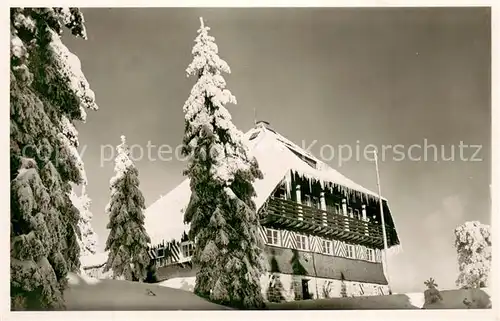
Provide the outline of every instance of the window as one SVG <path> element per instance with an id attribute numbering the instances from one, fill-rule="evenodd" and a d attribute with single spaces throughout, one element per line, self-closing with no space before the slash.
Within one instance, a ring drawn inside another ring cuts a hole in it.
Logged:
<path id="1" fill-rule="evenodd" d="M 284 186 L 280 186 L 277 190 L 275 195 L 276 195 L 277 198 L 284 199 L 286 200 L 286 190 Z"/>
<path id="2" fill-rule="evenodd" d="M 165 249 L 162 247 L 161 247 L 157 249 L 157 258 L 163 258 L 165 255 Z"/>
<path id="3" fill-rule="evenodd" d="M 340 205 L 341 204 L 335 203 L 334 208 L 335 208 L 335 212 L 336 214 L 340 214 L 342 213 Z"/>
<path id="4" fill-rule="evenodd" d="M 172 257 L 167 257 L 166 259 L 158 260 L 155 261 L 156 266 L 158 267 L 162 267 L 167 265 L 173 262 L 171 258 Z"/>
<path id="5" fill-rule="evenodd" d="M 266 233 L 267 243 L 271 245 L 279 245 L 279 232 L 278 230 L 268 229 L 270 228 L 266 229 Z"/>
<path id="6" fill-rule="evenodd" d="M 366 257 L 368 261 L 374 261 L 374 250 L 372 249 L 366 249 Z"/>
<path id="7" fill-rule="evenodd" d="M 313 196 L 309 195 L 305 195 L 304 197 L 305 203 L 307 206 L 320 209 L 321 207 L 320 202 L 318 197 Z"/>
<path id="8" fill-rule="evenodd" d="M 286 144 L 288 149 L 292 152 L 298 157 L 305 162 L 310 166 L 315 169 L 317 169 L 317 162 L 311 158 L 307 156 L 302 154 L 297 151 L 291 146 L 290 145 L 285 143 Z"/>
<path id="9" fill-rule="evenodd" d="M 192 256 L 194 252 L 194 247 L 192 243 L 190 242 L 186 244 L 182 244 L 181 248 L 182 254 L 184 258 L 187 258 Z"/>
<path id="10" fill-rule="evenodd" d="M 312 203 L 310 195 L 305 195 L 304 198 L 305 201 L 305 205 L 310 206 L 312 206 Z"/>
<path id="11" fill-rule="evenodd" d="M 348 216 L 351 218 L 353 218 L 353 208 L 352 207 L 348 207 Z"/>
<path id="12" fill-rule="evenodd" d="M 250 136 L 249 140 L 253 140 L 254 139 L 258 136 L 260 132 L 255 132 Z"/>
<path id="13" fill-rule="evenodd" d="M 327 240 L 323 240 L 322 243 L 322 253 L 327 254 L 331 254 L 333 253 L 332 248 L 332 242 Z"/>
<path id="14" fill-rule="evenodd" d="M 312 204 L 311 206 L 316 208 L 321 209 L 321 207 L 320 202 L 318 197 L 314 197 L 313 195 L 312 200 Z"/>
<path id="15" fill-rule="evenodd" d="M 346 244 L 346 257 L 350 258 L 354 258 L 354 247 L 351 245 L 350 244 Z"/>
<path id="16" fill-rule="evenodd" d="M 359 220 L 361 220 L 361 218 L 360 213 L 358 209 L 354 209 L 354 217 Z"/>
<path id="17" fill-rule="evenodd" d="M 296 234 L 297 249 L 300 250 L 307 250 L 307 237 L 303 235 Z"/>

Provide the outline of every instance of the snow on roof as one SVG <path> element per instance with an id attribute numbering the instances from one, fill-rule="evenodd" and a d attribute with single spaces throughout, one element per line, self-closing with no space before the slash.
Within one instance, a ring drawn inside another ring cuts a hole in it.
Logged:
<path id="1" fill-rule="evenodd" d="M 189 231 L 189 225 L 184 224 L 184 212 L 189 202 L 191 194 L 189 179 L 185 179 L 184 181 L 166 195 L 160 198 L 146 209 L 145 214 L 145 227 L 153 245 L 157 244 L 164 240 L 169 241 L 172 239 L 180 239 L 183 233 Z"/>
<path id="2" fill-rule="evenodd" d="M 286 166 L 287 170 L 293 170 L 321 181 L 330 182 L 337 184 L 349 189 L 370 195 L 374 197 L 378 198 L 378 194 L 354 182 L 339 172 L 315 157 L 297 145 L 281 135 L 275 132 L 265 131 L 265 134 L 271 136 L 270 138 L 287 147 L 282 151 L 280 161 L 280 166 Z M 318 164 L 315 169 L 309 165 L 297 156 L 291 149 L 297 153 L 305 156 L 316 162 Z M 256 156 L 260 164 L 261 157 Z M 275 162 L 276 158 L 273 159 Z"/>
<path id="3" fill-rule="evenodd" d="M 366 194 L 378 198 L 377 194 L 352 181 L 281 135 L 261 125 L 257 125 L 256 127 L 247 132 L 244 136 L 249 148 L 251 155 L 255 157 L 263 174 L 264 178 L 253 183 L 257 194 L 254 199 L 256 206 L 260 208 L 283 178 L 292 170 L 307 177 L 316 179 L 323 182 L 330 182 L 351 190 Z M 166 195 L 160 198 L 146 209 L 145 216 L 145 226 L 153 245 L 174 239 L 179 240 L 184 232 L 188 233 L 189 225 L 184 224 L 184 212 L 188 204 L 191 193 L 189 183 L 189 179 L 185 179 L 183 182 Z M 296 154 L 301 154 L 314 161 L 320 165 L 313 168 Z"/>

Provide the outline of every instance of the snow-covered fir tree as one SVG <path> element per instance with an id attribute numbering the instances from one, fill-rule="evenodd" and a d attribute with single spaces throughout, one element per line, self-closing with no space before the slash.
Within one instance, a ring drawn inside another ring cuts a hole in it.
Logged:
<path id="1" fill-rule="evenodd" d="M 70 198 L 73 204 L 78 210 L 80 214 L 80 218 L 78 223 L 80 234 L 78 238 L 78 242 L 80 249 L 80 256 L 86 256 L 91 255 L 96 253 L 96 248 L 98 240 L 97 235 L 94 231 L 91 224 L 92 216 L 93 216 L 90 210 L 91 201 L 86 192 L 85 186 L 82 187 L 81 195 L 79 197 L 72 188 Z"/>
<path id="2" fill-rule="evenodd" d="M 426 305 L 435 303 L 439 301 L 442 301 L 442 296 L 439 290 L 438 291 L 438 286 L 433 278 L 430 278 L 430 279 L 424 282 L 424 285 L 428 286 L 427 287 L 427 288 L 424 292 L 424 301 Z"/>
<path id="3" fill-rule="evenodd" d="M 464 288 L 479 288 L 487 286 L 491 269 L 491 249 L 492 243 L 490 226 L 476 221 L 466 222 L 455 229 L 455 246 L 457 251 L 459 268 L 459 275 L 456 282 L 457 286 Z"/>
<path id="4" fill-rule="evenodd" d="M 77 239 L 79 214 L 69 198 L 71 183 L 82 184 L 86 180 L 83 163 L 77 152 L 78 134 L 72 122 L 86 120 L 86 109 L 96 110 L 95 98 L 81 70 L 80 61 L 61 41 L 62 30 L 66 27 L 75 37 L 86 38 L 83 15 L 78 8 L 11 8 L 10 13 L 10 157 L 11 205 L 10 241 L 11 305 L 12 310 L 39 309 L 64 309 L 63 292 L 67 284 L 67 274 L 71 271 L 77 272 L 79 268 L 79 248 Z"/>
<path id="5" fill-rule="evenodd" d="M 201 24 L 192 53 L 194 57 L 187 69 L 188 76 L 196 76 L 197 80 L 183 108 L 185 115 L 185 130 L 182 153 L 190 158 L 184 174 L 189 177 L 192 195 L 184 218 L 190 225 L 189 237 L 196 243 L 192 262 L 201 268 L 196 276 L 195 293 L 216 302 L 242 308 L 259 308 L 263 306 L 263 300 L 260 288 L 259 278 L 263 272 L 262 245 L 258 234 L 259 220 L 253 200 L 255 193 L 253 182 L 262 176 L 255 159 L 249 155 L 249 151 L 243 141 L 243 135 L 232 123 L 230 114 L 224 106 L 228 103 L 236 104 L 236 99 L 227 88 L 222 73 L 231 73 L 228 64 L 218 56 L 218 48 L 213 37 L 208 34 L 210 28 L 204 25 L 202 17 Z"/>
<path id="6" fill-rule="evenodd" d="M 105 272 L 112 270 L 113 278 L 135 281 L 144 281 L 147 275 L 147 270 L 150 260 L 148 253 L 148 244 L 150 240 L 144 226 L 145 217 L 143 212 L 145 208 L 145 200 L 139 188 L 139 173 L 137 169 L 130 158 L 130 151 L 125 140 L 125 136 L 121 136 L 121 144 L 116 147 L 117 155 L 115 161 L 115 175 L 110 181 L 110 188 L 111 192 L 110 201 L 106 208 L 106 212 L 109 216 L 109 222 L 106 227 L 110 230 L 106 245 L 105 251 L 109 251 L 108 259 L 104 269 Z"/>

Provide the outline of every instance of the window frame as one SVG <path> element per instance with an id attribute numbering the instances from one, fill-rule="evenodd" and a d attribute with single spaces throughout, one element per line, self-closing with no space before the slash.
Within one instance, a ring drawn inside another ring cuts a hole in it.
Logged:
<path id="1" fill-rule="evenodd" d="M 351 244 L 346 244 L 346 257 L 351 259 L 355 259 L 355 257 L 354 246 Z M 348 254 L 351 253 L 351 255 Z"/>
<path id="2" fill-rule="evenodd" d="M 311 196 L 311 207 L 318 209 L 321 209 L 321 205 L 320 198 L 315 196 Z"/>
<path id="3" fill-rule="evenodd" d="M 156 255 L 158 257 L 156 257 L 157 259 L 164 258 L 165 256 L 165 252 L 166 248 L 164 247 L 158 247 L 156 251 Z M 160 255 L 160 251 L 162 251 L 162 255 Z"/>
<path id="4" fill-rule="evenodd" d="M 279 230 L 270 228 L 266 228 L 266 243 L 270 245 L 279 246 L 281 245 L 281 240 Z M 274 232 L 276 232 L 276 237 L 274 237 Z M 275 242 L 274 243 L 274 238 L 277 241 Z M 270 243 L 270 237 L 272 241 Z M 270 233 L 272 234 L 269 234 Z"/>
<path id="5" fill-rule="evenodd" d="M 278 190 L 278 196 L 279 194 L 278 198 L 281 199 L 285 200 L 287 199 L 286 190 L 284 187 L 280 187 Z"/>
<path id="6" fill-rule="evenodd" d="M 253 133 L 252 134 L 249 138 L 249 142 L 250 141 L 258 137 L 260 133 L 261 132 L 257 131 Z"/>
<path id="7" fill-rule="evenodd" d="M 353 209 L 354 213 L 354 218 L 357 218 L 355 219 L 361 220 L 362 218 L 362 216 L 359 210 L 360 209 L 355 208 Z"/>
<path id="8" fill-rule="evenodd" d="M 305 196 L 304 194 L 304 200 L 305 204 L 304 205 L 311 207 L 312 207 L 312 200 L 311 195 L 306 194 Z"/>
<path id="9" fill-rule="evenodd" d="M 375 262 L 375 253 L 374 249 L 368 248 L 366 248 L 366 257 L 367 261 L 374 262 Z"/>
<path id="10" fill-rule="evenodd" d="M 302 234 L 295 234 L 295 238 L 297 246 L 297 250 L 307 251 L 309 250 L 308 237 Z M 299 243 L 302 245 L 304 245 L 304 247 L 299 248 Z M 300 238 L 300 243 L 299 241 Z"/>
<path id="11" fill-rule="evenodd" d="M 334 255 L 333 254 L 333 242 L 331 240 L 327 240 L 323 239 L 322 242 L 322 254 Z M 328 251 L 325 251 L 325 245 L 328 244 Z"/>
<path id="12" fill-rule="evenodd" d="M 194 244 L 191 242 L 188 242 L 181 244 L 181 252 L 184 258 L 188 258 L 193 256 L 192 255 L 194 254 Z M 189 254 L 191 255 L 186 255 Z"/>

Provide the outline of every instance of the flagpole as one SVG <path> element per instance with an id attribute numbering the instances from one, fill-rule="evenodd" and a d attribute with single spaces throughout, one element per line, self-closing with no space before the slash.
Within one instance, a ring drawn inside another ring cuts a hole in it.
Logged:
<path id="1" fill-rule="evenodd" d="M 375 159 L 375 163 L 377 179 L 377 183 L 379 199 L 379 203 L 381 216 L 382 232 L 384 248 L 383 263 L 383 264 L 385 268 L 386 276 L 388 284 L 389 293 L 391 293 L 391 289 L 390 284 L 388 267 L 387 262 L 387 251 L 388 249 L 387 238 L 385 220 L 383 207 L 383 203 L 381 194 L 380 175 L 379 176 L 378 157 L 377 152 L 378 151 L 374 150 Z"/>

